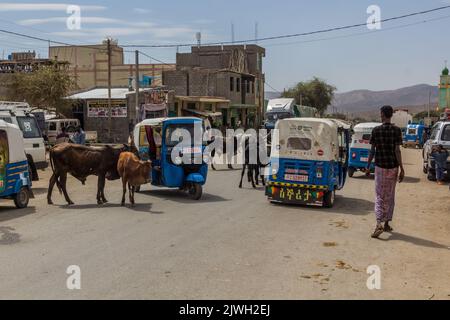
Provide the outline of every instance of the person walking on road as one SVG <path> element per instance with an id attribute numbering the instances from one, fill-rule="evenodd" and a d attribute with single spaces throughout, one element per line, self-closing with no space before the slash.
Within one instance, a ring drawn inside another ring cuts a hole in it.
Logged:
<path id="1" fill-rule="evenodd" d="M 370 140 L 371 150 L 366 171 L 370 173 L 370 165 L 375 157 L 375 186 L 376 192 L 375 211 L 377 223 L 375 230 L 372 235 L 372 238 L 377 238 L 384 232 L 390 232 L 393 230 L 389 223 L 393 218 L 395 203 L 395 192 L 397 181 L 401 184 L 405 175 L 400 148 L 403 142 L 401 129 L 390 122 L 394 112 L 392 106 L 383 106 L 380 111 L 381 115 L 382 125 L 374 128 Z"/>

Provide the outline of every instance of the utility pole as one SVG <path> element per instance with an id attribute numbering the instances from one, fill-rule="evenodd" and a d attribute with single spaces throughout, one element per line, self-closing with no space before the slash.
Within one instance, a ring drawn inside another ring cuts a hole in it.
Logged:
<path id="1" fill-rule="evenodd" d="M 137 49 L 135 52 L 135 89 L 136 93 L 135 98 L 136 102 L 135 103 L 135 124 L 137 124 L 139 120 L 139 105 L 140 107 L 139 100 L 139 92 L 140 88 L 139 77 L 140 79 L 139 72 L 139 52 Z"/>
<path id="2" fill-rule="evenodd" d="M 431 90 L 429 90 L 429 94 L 428 109 L 428 121 L 430 121 L 429 118 L 430 120 L 430 116 L 431 100 Z"/>
<path id="3" fill-rule="evenodd" d="M 107 40 L 107 45 L 108 65 L 108 109 L 109 113 L 108 126 L 108 134 L 109 138 L 113 143 L 112 135 L 111 137 L 112 129 L 112 112 L 111 91 L 111 57 L 112 53 L 111 46 L 111 40 L 109 37 Z"/>

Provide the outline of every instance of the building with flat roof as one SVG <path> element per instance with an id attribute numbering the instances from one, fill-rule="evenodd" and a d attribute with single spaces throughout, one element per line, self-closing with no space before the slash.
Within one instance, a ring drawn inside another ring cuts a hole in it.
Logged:
<path id="1" fill-rule="evenodd" d="M 108 86 L 108 61 L 107 44 L 105 40 L 102 44 L 94 45 L 60 46 L 53 46 L 49 48 L 49 57 L 58 61 L 67 61 L 69 64 L 69 72 L 76 80 L 79 90 L 89 89 L 99 87 L 104 87 Z M 117 44 L 114 40 L 111 44 L 111 74 L 113 87 L 128 87 L 131 79 L 135 78 L 135 64 L 124 64 L 124 49 Z M 176 69 L 174 64 L 139 64 L 139 72 L 141 79 L 144 77 L 152 79 L 152 85 L 156 86 L 161 85 L 162 73 L 163 71 Z"/>
<path id="2" fill-rule="evenodd" d="M 235 127 L 239 122 L 247 127 L 254 127 L 261 122 L 264 105 L 264 74 L 262 70 L 262 60 L 265 55 L 265 49 L 256 45 L 229 45 L 225 46 L 206 46 L 192 47 L 190 53 L 177 53 L 176 70 L 163 71 L 163 84 L 175 91 L 175 96 L 186 97 L 193 96 L 206 98 L 211 97 L 223 100 L 216 107 L 215 113 L 222 112 L 223 116 L 223 125 Z M 175 109 L 180 108 L 177 104 L 182 100 L 186 103 L 180 109 L 192 109 L 204 106 L 202 112 L 212 109 L 211 103 L 200 103 L 202 99 L 197 99 L 197 103 L 183 99 L 175 99 Z"/>

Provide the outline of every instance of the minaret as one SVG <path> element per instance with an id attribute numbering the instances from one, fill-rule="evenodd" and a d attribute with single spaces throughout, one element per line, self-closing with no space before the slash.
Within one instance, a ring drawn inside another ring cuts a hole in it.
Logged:
<path id="1" fill-rule="evenodd" d="M 447 66 L 447 61 L 445 61 L 445 67 L 442 71 L 439 87 L 439 109 L 443 110 L 447 108 L 450 108 L 450 81 L 449 70 Z"/>

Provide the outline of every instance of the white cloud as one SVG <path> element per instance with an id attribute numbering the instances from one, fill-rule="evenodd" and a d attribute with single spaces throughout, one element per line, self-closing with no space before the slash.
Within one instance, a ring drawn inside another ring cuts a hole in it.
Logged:
<path id="1" fill-rule="evenodd" d="M 89 17 L 81 16 L 81 24 L 116 24 L 132 26 L 137 27 L 151 27 L 155 24 L 148 22 L 128 22 L 123 20 L 111 18 L 99 17 Z M 67 21 L 67 17 L 48 17 L 50 18 L 34 19 L 30 19 L 22 20 L 18 21 L 18 24 L 25 26 L 41 25 L 45 24 L 54 23 L 64 23 Z"/>
<path id="2" fill-rule="evenodd" d="M 132 10 L 136 13 L 141 14 L 147 14 L 151 12 L 152 11 L 147 9 L 141 8 L 135 8 Z"/>
<path id="3" fill-rule="evenodd" d="M 66 11 L 70 4 L 58 3 L 0 3 L 0 11 L 6 12 L 11 11 Z M 86 11 L 99 11 L 107 9 L 105 6 L 91 5 L 81 5 L 81 10 Z"/>
<path id="4" fill-rule="evenodd" d="M 155 38 L 184 38 L 189 37 L 194 38 L 195 30 L 185 27 L 155 27 L 147 28 L 127 27 L 117 28 L 111 27 L 109 28 L 103 28 L 83 29 L 75 31 L 66 31 L 54 32 L 51 34 L 58 36 L 85 37 L 105 37 L 109 36 L 114 37 L 122 36 L 139 35 L 145 34 L 146 35 L 150 34 Z"/>

